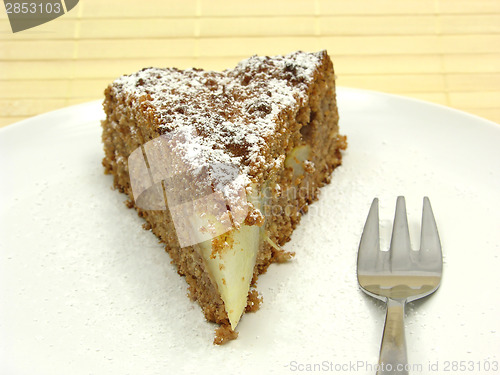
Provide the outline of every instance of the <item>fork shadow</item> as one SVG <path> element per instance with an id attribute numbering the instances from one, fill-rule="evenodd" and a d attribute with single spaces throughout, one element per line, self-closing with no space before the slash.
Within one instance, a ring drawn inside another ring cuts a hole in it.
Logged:
<path id="1" fill-rule="evenodd" d="M 358 289 L 358 292 L 361 296 L 369 310 L 372 314 L 371 314 L 375 319 L 383 315 L 381 314 L 385 314 L 385 302 L 382 301 L 376 298 L 370 296 L 365 293 L 360 289 Z"/>

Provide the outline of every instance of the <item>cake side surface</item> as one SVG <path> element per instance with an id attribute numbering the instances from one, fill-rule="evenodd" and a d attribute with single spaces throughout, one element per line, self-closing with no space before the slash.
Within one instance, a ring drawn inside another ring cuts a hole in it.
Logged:
<path id="1" fill-rule="evenodd" d="M 305 95 L 305 100 L 295 110 L 290 112 L 287 117 L 289 136 L 286 145 L 276 149 L 276 156 L 284 159 L 284 167 L 275 169 L 275 174 L 271 179 L 273 188 L 268 189 L 267 195 L 269 199 L 265 211 L 267 233 L 273 245 L 266 248 L 259 255 L 256 268 L 256 274 L 264 272 L 271 263 L 287 260 L 289 256 L 283 253 L 280 247 L 290 240 L 291 234 L 298 224 L 302 215 L 308 211 L 308 206 L 319 197 L 320 188 L 329 182 L 332 171 L 341 164 L 342 158 L 341 152 L 347 145 L 345 137 L 339 134 L 338 123 L 338 114 L 335 91 L 335 76 L 332 62 L 325 52 Z"/>
<path id="2" fill-rule="evenodd" d="M 164 134 L 183 134 L 183 142 L 180 153 L 188 162 L 198 166 L 216 163 L 235 166 L 241 173 L 240 183 L 249 196 L 257 192 L 259 204 L 251 204 L 245 223 L 250 226 L 259 224 L 262 240 L 259 245 L 253 270 L 252 286 L 272 262 L 286 260 L 289 256 L 279 248 L 287 241 L 309 204 L 318 197 L 319 188 L 328 182 L 332 170 L 341 163 L 341 149 L 345 148 L 345 138 L 338 134 L 338 117 L 335 99 L 335 86 L 333 66 L 326 52 L 311 54 L 299 53 L 271 58 L 255 56 L 242 62 L 234 69 L 219 73 L 193 69 L 186 71 L 150 68 L 118 79 L 106 89 L 104 105 L 106 117 L 102 124 L 105 155 L 103 162 L 106 173 L 113 174 L 115 187 L 130 196 L 130 203 L 147 222 L 149 227 L 163 242 L 180 274 L 186 276 L 191 298 L 196 299 L 202 308 L 207 319 L 225 325 L 231 323 L 220 293 L 220 287 L 207 270 L 207 263 L 196 246 L 180 247 L 174 224 L 168 210 L 144 210 L 135 204 L 128 169 L 128 158 L 133 151 L 150 141 Z M 260 302 L 254 290 L 249 289 L 246 310 L 254 311 Z M 216 173 L 214 184 L 221 182 Z"/>

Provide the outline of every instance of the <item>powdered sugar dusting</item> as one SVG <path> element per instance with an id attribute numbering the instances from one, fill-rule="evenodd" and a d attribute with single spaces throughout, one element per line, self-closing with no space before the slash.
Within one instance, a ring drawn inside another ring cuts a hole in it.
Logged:
<path id="1" fill-rule="evenodd" d="M 127 105 L 136 106 L 152 114 L 161 135 L 168 133 L 176 138 L 184 140 L 176 145 L 178 151 L 193 168 L 200 168 L 211 164 L 236 166 L 243 176 L 240 180 L 243 185 L 248 185 L 255 172 L 265 167 L 265 152 L 267 140 L 276 133 L 276 121 L 286 108 L 297 109 L 305 97 L 314 73 L 321 62 L 325 51 L 314 53 L 295 52 L 286 56 L 264 57 L 254 56 L 239 63 L 234 69 L 221 72 L 205 71 L 198 69 L 179 70 L 174 68 L 146 68 L 136 73 L 118 78 L 112 85 L 115 96 L 125 95 Z M 216 184 L 225 185 L 223 168 L 213 172 Z"/>

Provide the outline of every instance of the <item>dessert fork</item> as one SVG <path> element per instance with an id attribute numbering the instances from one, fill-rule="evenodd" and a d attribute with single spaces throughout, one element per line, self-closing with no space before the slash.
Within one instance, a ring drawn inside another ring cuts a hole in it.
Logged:
<path id="1" fill-rule="evenodd" d="M 442 256 L 440 240 L 429 199 L 424 197 L 423 203 L 420 250 L 416 251 L 411 250 L 406 210 L 405 197 L 399 196 L 397 200 L 393 229 L 389 251 L 380 250 L 378 199 L 373 200 L 360 241 L 357 264 L 357 274 L 358 282 L 362 290 L 371 296 L 386 302 L 387 307 L 385 324 L 381 347 L 377 374 L 408 375 L 408 366 L 406 345 L 404 331 L 404 310 L 406 302 L 415 300 L 426 296 L 432 293 L 439 287 L 442 274 Z"/>

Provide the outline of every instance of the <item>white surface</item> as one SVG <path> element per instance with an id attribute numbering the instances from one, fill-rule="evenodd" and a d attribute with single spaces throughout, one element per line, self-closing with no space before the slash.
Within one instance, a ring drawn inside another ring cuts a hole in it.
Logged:
<path id="1" fill-rule="evenodd" d="M 322 190 L 321 200 L 313 205 L 286 247 L 297 255 L 289 264 L 274 265 L 259 279 L 258 288 L 265 300 L 259 312 L 245 315 L 238 326 L 239 338 L 223 347 L 212 346 L 215 325 L 206 322 L 199 307 L 186 297 L 186 282 L 176 274 L 169 258 L 152 233 L 141 229 L 142 220 L 124 205 L 125 196 L 111 189 L 112 177 L 103 175 L 99 120 L 103 115 L 98 101 L 42 115 L 0 130 L 0 374 L 155 374 L 178 373 L 292 373 L 316 364 L 325 372 L 371 374 L 377 361 L 384 316 L 383 306 L 358 290 L 355 269 L 358 242 L 372 198 L 380 197 L 382 243 L 387 245 L 397 195 L 406 195 L 412 237 L 417 241 L 423 195 L 429 195 L 440 231 L 445 259 L 443 282 L 438 292 L 424 301 L 407 306 L 407 340 L 410 363 L 423 366 L 412 374 L 463 373 L 499 373 L 485 370 L 486 361 L 499 360 L 500 338 L 500 304 L 498 298 L 500 279 L 500 167 L 500 126 L 473 116 L 442 107 L 399 97 L 351 89 L 338 89 L 341 130 L 349 139 L 343 166 L 334 172 L 332 184 Z M 447 361 L 469 361 L 466 371 L 446 371 Z"/>

